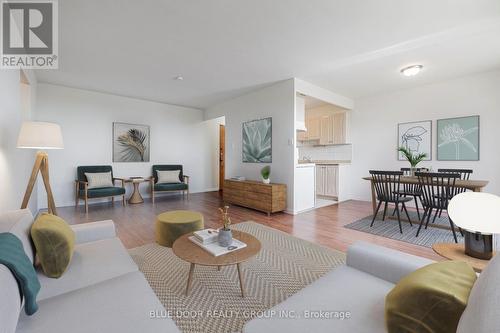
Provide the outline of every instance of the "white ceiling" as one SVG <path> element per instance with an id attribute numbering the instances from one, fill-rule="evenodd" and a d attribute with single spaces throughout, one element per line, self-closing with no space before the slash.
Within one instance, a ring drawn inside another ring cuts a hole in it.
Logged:
<path id="1" fill-rule="evenodd" d="M 297 77 L 353 98 L 410 87 L 476 72 L 500 68 L 500 1 L 496 0 L 256 0 L 228 0 L 65 0 L 59 2 L 59 70 L 37 71 L 39 81 L 170 103 L 204 108 L 269 83 L 293 77 Z M 423 63 L 424 70 L 418 77 L 408 78 L 399 75 L 399 68 L 412 63 Z M 172 80 L 177 75 L 183 75 L 184 81 Z"/>

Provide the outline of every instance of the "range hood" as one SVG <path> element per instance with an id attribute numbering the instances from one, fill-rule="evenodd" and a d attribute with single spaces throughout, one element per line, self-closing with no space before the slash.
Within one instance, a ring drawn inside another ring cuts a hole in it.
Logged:
<path id="1" fill-rule="evenodd" d="M 296 111 L 295 109 L 296 115 L 296 130 L 299 132 L 303 132 L 307 131 L 307 130 L 305 122 L 305 99 L 300 96 L 297 96 L 296 99 Z"/>

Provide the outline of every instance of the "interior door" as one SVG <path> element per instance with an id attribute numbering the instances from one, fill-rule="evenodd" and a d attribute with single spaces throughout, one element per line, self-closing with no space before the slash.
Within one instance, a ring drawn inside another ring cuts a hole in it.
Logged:
<path id="1" fill-rule="evenodd" d="M 219 191 L 221 192 L 223 191 L 225 175 L 225 127 L 224 125 L 220 125 L 219 132 Z"/>

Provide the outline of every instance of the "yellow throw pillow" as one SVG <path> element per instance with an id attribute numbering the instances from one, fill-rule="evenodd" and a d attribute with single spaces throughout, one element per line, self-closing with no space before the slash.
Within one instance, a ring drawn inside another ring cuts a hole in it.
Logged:
<path id="1" fill-rule="evenodd" d="M 57 216 L 45 213 L 42 213 L 33 224 L 31 230 L 31 234 L 36 250 L 36 254 L 44 272 L 48 277 L 55 278 L 61 277 L 66 270 L 70 263 L 73 255 L 75 240 L 75 236 L 74 232 L 64 220 Z"/>
<path id="2" fill-rule="evenodd" d="M 389 333 L 416 333 L 420 332 L 431 333 L 447 333 L 456 332 L 459 320 L 466 306 L 470 292 L 477 277 L 473 269 L 466 262 L 446 261 L 428 265 L 413 272 L 402 279 L 398 283 L 386 297 L 385 308 L 385 314 L 386 326 Z"/>

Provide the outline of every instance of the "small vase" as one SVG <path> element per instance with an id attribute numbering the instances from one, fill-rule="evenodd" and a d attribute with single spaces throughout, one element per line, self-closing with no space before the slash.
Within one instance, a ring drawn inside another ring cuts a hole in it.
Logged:
<path id="1" fill-rule="evenodd" d="M 232 233 L 230 229 L 224 230 L 226 229 L 220 229 L 218 235 L 218 242 L 221 247 L 227 247 L 231 245 L 232 243 Z"/>
<path id="2" fill-rule="evenodd" d="M 262 180 L 264 184 L 270 184 L 270 178 L 265 179 L 263 178 Z"/>
<path id="3" fill-rule="evenodd" d="M 417 168 L 415 167 L 411 167 L 410 170 L 410 175 L 411 177 L 415 177 L 415 172 L 416 174 Z"/>

